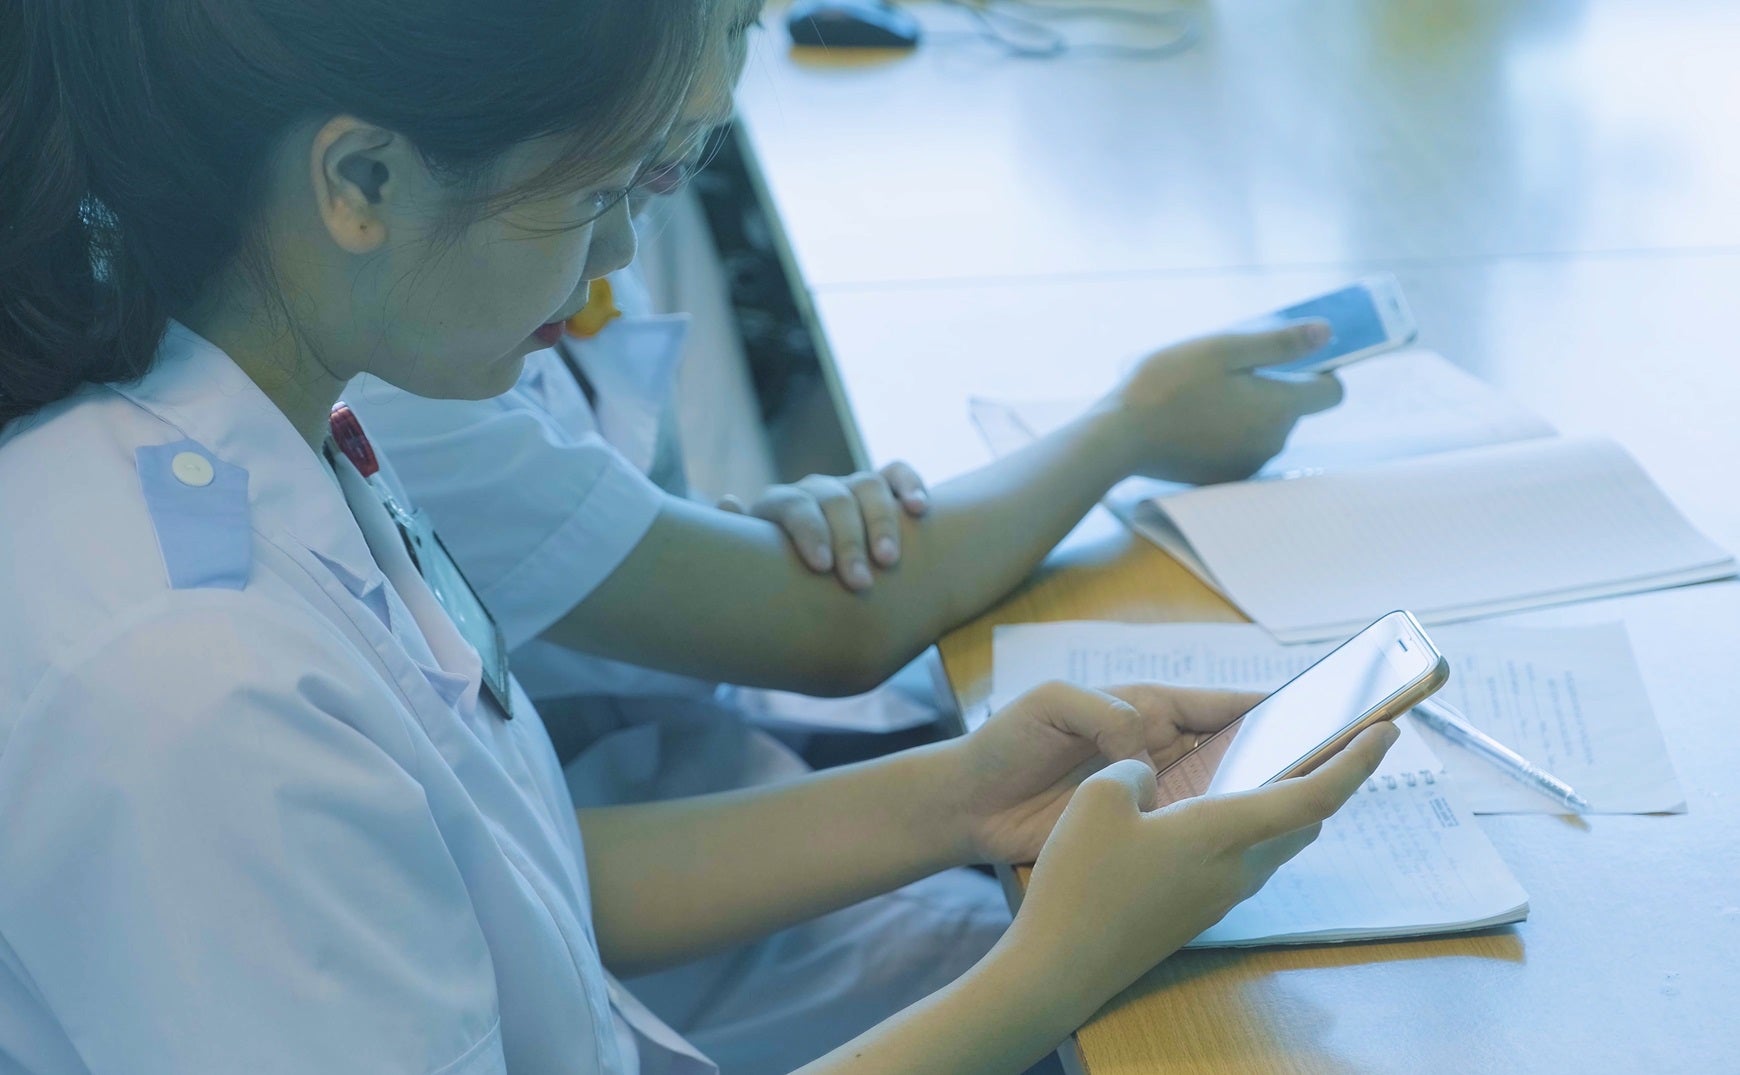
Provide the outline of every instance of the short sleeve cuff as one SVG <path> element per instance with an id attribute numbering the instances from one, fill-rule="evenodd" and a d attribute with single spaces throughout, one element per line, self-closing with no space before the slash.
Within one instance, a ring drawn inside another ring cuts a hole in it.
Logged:
<path id="1" fill-rule="evenodd" d="M 591 488 L 561 525 L 499 581 L 485 588 L 480 595 L 488 608 L 516 610 L 514 615 L 501 618 L 501 627 L 510 650 L 538 636 L 587 596 L 621 565 L 650 529 L 667 494 L 613 452 L 610 459 Z"/>

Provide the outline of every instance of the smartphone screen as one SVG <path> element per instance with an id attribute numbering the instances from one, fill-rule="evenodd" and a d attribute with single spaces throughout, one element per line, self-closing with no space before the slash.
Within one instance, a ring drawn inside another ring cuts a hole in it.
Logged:
<path id="1" fill-rule="evenodd" d="M 1357 284 L 1280 310 L 1264 319 L 1265 322 L 1283 323 L 1308 318 L 1322 318 L 1329 323 L 1332 333 L 1330 342 L 1318 350 L 1286 364 L 1265 368 L 1282 372 L 1298 372 L 1308 370 L 1328 361 L 1384 344 L 1388 341 L 1383 318 L 1368 287 L 1363 284 Z"/>
<path id="2" fill-rule="evenodd" d="M 1160 776 L 1164 802 L 1199 794 L 1233 793 L 1259 787 L 1292 768 L 1295 764 L 1437 672 L 1441 656 L 1407 613 L 1394 613 L 1384 617 L 1317 662 Z"/>

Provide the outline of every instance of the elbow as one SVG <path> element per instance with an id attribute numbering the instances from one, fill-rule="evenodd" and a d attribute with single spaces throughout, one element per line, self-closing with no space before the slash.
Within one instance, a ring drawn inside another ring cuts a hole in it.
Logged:
<path id="1" fill-rule="evenodd" d="M 861 607 L 835 621 L 829 630 L 816 632 L 816 638 L 831 638 L 832 642 L 812 654 L 800 676 L 804 683 L 794 689 L 813 696 L 834 698 L 861 695 L 877 688 L 923 651 L 928 642 L 909 643 L 899 637 L 897 630 L 872 608 Z"/>

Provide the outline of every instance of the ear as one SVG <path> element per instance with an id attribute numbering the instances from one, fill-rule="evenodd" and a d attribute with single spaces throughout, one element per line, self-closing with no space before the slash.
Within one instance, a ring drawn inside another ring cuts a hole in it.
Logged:
<path id="1" fill-rule="evenodd" d="M 404 140 L 392 132 L 347 116 L 337 116 L 327 121 L 312 138 L 309 163 L 316 206 L 330 238 L 343 249 L 356 255 L 375 252 L 387 241 L 390 209 L 407 177 L 401 175 L 408 163 L 403 154 Z"/>

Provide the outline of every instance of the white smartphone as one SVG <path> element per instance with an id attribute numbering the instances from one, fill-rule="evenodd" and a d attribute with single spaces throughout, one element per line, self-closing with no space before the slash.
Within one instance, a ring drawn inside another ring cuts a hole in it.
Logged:
<path id="1" fill-rule="evenodd" d="M 1322 373 L 1408 344 L 1417 338 L 1417 327 L 1396 278 L 1388 273 L 1363 278 L 1348 286 L 1240 324 L 1242 330 L 1269 328 L 1301 319 L 1321 318 L 1329 322 L 1333 334 L 1328 344 L 1314 352 L 1286 364 L 1264 368 L 1268 371 L 1288 373 Z"/>
<path id="2" fill-rule="evenodd" d="M 1396 717 L 1437 691 L 1448 680 L 1448 665 L 1412 614 L 1399 610 L 1377 620 L 1166 769 L 1159 776 L 1162 805 L 1197 795 L 1244 791 L 1309 772 L 1343 748 L 1367 726 Z"/>

